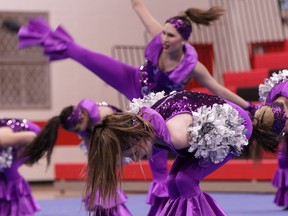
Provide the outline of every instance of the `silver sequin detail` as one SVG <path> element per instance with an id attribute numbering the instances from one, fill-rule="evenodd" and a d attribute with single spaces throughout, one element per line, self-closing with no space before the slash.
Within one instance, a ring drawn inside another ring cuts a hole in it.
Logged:
<path id="1" fill-rule="evenodd" d="M 265 103 L 267 97 L 273 87 L 277 84 L 284 81 L 288 80 L 288 69 L 283 69 L 285 70 L 279 71 L 278 73 L 274 73 L 269 77 L 271 78 L 267 78 L 264 80 L 264 84 L 260 84 L 259 87 L 259 100 Z"/>
<path id="2" fill-rule="evenodd" d="M 243 147 L 248 145 L 248 141 L 245 135 L 245 127 L 243 124 L 243 118 L 239 114 L 234 108 L 227 104 L 214 104 L 212 107 L 202 106 L 195 112 L 192 111 L 193 121 L 190 125 L 187 130 L 188 132 L 190 148 L 188 150 L 190 153 L 195 152 L 195 157 L 201 159 L 205 161 L 210 161 L 216 164 L 224 160 L 228 153 L 232 153 L 237 156 L 239 156 Z"/>
<path id="3" fill-rule="evenodd" d="M 0 171 L 4 170 L 2 169 L 10 168 L 13 162 L 13 147 L 11 146 L 7 146 L 9 147 L 2 147 L 0 155 Z"/>
<path id="4" fill-rule="evenodd" d="M 142 107 L 150 107 L 156 103 L 156 102 L 166 96 L 163 90 L 162 92 L 152 93 L 151 93 L 148 95 L 144 96 L 144 98 L 143 99 L 139 98 L 138 99 L 134 98 L 130 104 L 130 108 L 129 112 L 131 112 L 137 114 Z"/>

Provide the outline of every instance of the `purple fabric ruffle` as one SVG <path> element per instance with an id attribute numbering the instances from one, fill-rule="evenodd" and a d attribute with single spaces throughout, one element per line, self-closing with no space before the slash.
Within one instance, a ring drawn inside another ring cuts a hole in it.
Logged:
<path id="1" fill-rule="evenodd" d="M 169 198 L 168 187 L 167 189 L 166 179 L 168 174 L 167 161 L 167 157 L 168 153 L 169 152 L 161 150 L 156 154 L 155 155 L 153 151 L 153 155 L 149 159 L 150 168 L 153 176 L 153 181 L 151 182 L 146 201 L 146 203 L 151 205 L 150 212 L 149 210 L 148 216 L 150 216 L 159 215 L 160 209 L 161 211 Z"/>
<path id="2" fill-rule="evenodd" d="M 161 182 L 153 180 L 150 185 L 150 186 L 147 197 L 146 202 L 148 204 L 154 205 L 157 198 L 157 200 L 162 198 L 165 199 L 169 197 L 167 187 L 165 182 Z"/>
<path id="3" fill-rule="evenodd" d="M 118 209 L 115 207 L 108 210 L 106 209 L 98 208 L 96 212 L 93 212 L 93 216 L 132 216 L 132 215 L 126 207 L 125 205 L 120 205 L 119 204 Z"/>
<path id="4" fill-rule="evenodd" d="M 185 53 L 184 58 L 179 66 L 172 71 L 169 75 L 169 77 L 174 83 L 178 83 L 183 81 L 183 79 L 187 77 L 194 69 L 197 63 L 198 59 L 198 55 L 194 47 L 188 43 L 185 43 L 184 46 Z M 146 50 L 145 51 L 145 58 L 150 61 L 155 65 L 158 65 L 159 56 L 162 50 L 161 35 L 162 34 L 159 34 L 151 40 L 151 41 L 147 46 Z"/>
<path id="5" fill-rule="evenodd" d="M 203 192 L 199 194 L 198 195 L 191 198 L 184 198 L 180 197 L 174 200 L 169 199 L 162 211 L 161 210 L 160 216 L 176 216 L 174 215 L 181 216 L 225 216 L 227 215 L 221 208 L 214 200 L 212 197 L 207 194 Z"/>
<path id="6" fill-rule="evenodd" d="M 73 42 L 73 38 L 60 26 L 53 32 L 51 32 L 44 42 L 43 46 L 44 48 L 44 54 L 48 56 L 50 61 L 59 60 L 64 59 L 69 57 L 68 51 L 69 45 L 69 44 Z"/>
<path id="7" fill-rule="evenodd" d="M 28 26 L 22 26 L 19 31 L 18 33 L 19 43 L 19 48 L 23 48 L 31 46 L 39 45 L 43 45 L 43 43 L 51 31 L 50 27 L 46 21 L 43 17 L 39 17 L 29 20 Z"/>
<path id="8" fill-rule="evenodd" d="M 72 37 L 60 26 L 54 31 L 51 29 L 46 21 L 43 17 L 38 17 L 30 20 L 27 26 L 22 26 L 18 32 L 19 44 L 19 48 L 23 48 L 38 45 L 43 46 L 44 50 L 44 54 L 48 56 L 50 61 L 56 60 L 63 59 L 67 58 L 67 50 L 69 43 L 73 42 Z"/>
<path id="9" fill-rule="evenodd" d="M 17 179 L 11 180 L 13 179 L 9 179 L 9 181 L 6 181 L 0 173 L 0 216 L 33 216 L 36 212 L 40 210 L 40 207 L 36 202 L 32 196 L 31 191 L 31 189 L 28 183 L 21 177 Z"/>
<path id="10" fill-rule="evenodd" d="M 272 181 L 272 185 L 278 188 L 278 189 L 275 196 L 274 202 L 279 206 L 288 206 L 288 169 L 278 169 L 275 174 Z"/>
<path id="11" fill-rule="evenodd" d="M 127 201 L 127 197 L 125 193 L 119 188 L 118 187 L 117 194 L 117 202 L 113 199 L 106 203 L 100 203 L 98 194 L 97 192 L 94 204 L 95 202 L 95 209 L 100 212 L 101 210 L 101 213 L 106 212 L 104 215 L 115 216 L 132 216 L 132 215 L 128 209 L 125 205 L 125 204 Z M 90 198 L 90 195 L 85 195 L 82 200 L 84 203 L 85 207 L 87 211 L 89 210 L 89 206 L 88 206 Z M 109 213 L 109 214 L 106 213 L 110 212 Z M 117 208 L 118 205 L 118 210 Z"/>
<path id="12" fill-rule="evenodd" d="M 275 99 L 276 101 L 277 97 L 282 96 L 286 98 L 288 98 L 288 81 L 284 81 L 284 82 L 279 83 L 274 86 L 270 91 L 266 99 L 266 103 L 272 103 Z"/>
<path id="13" fill-rule="evenodd" d="M 169 199 L 168 191 L 167 186 L 165 182 L 161 182 L 153 180 L 150 185 L 150 187 L 148 191 L 146 202 L 147 204 L 151 205 L 149 212 L 147 215 L 148 216 L 157 216 L 164 207 L 166 203 Z"/>

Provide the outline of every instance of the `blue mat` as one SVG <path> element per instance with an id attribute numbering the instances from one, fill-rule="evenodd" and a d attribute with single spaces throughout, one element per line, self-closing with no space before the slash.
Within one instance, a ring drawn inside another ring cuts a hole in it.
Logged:
<path id="1" fill-rule="evenodd" d="M 236 193 L 209 193 L 219 204 L 226 212 L 230 216 L 284 216 L 288 216 L 288 211 L 283 211 L 281 207 L 276 206 L 273 202 L 274 194 L 258 194 Z M 37 200 L 41 206 L 43 210 L 38 213 L 34 216 L 87 216 L 87 213 L 81 203 L 81 197 L 77 198 L 60 198 L 49 200 Z M 132 213 L 136 216 L 146 216 L 149 209 L 149 205 L 145 204 L 146 196 L 145 194 L 129 194 L 128 199 L 127 206 Z"/>

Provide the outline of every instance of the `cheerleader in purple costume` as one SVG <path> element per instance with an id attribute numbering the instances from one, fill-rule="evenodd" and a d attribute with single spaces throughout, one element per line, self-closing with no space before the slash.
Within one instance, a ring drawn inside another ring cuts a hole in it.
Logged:
<path id="1" fill-rule="evenodd" d="M 286 112 L 286 116 L 288 116 L 288 70 L 286 69 L 273 74 L 270 78 L 265 80 L 265 83 L 259 86 L 259 94 L 260 98 L 263 102 L 264 106 L 266 104 L 276 103 L 275 102 L 283 104 L 284 108 Z M 284 130 L 283 129 L 284 134 L 284 138 L 281 143 L 278 154 L 278 164 L 279 166 L 275 173 L 274 177 L 272 180 L 272 184 L 278 189 L 274 201 L 278 206 L 284 206 L 286 211 L 288 208 L 288 143 L 287 134 L 288 130 L 287 123 Z"/>
<path id="2" fill-rule="evenodd" d="M 222 14 L 223 10 L 216 7 L 211 8 L 206 11 L 193 8 L 187 9 L 183 15 L 173 17 L 167 20 L 163 27 L 154 19 L 145 6 L 142 0 L 131 0 L 132 6 L 149 33 L 153 38 L 147 47 L 145 53 L 146 63 L 140 67 L 136 67 L 128 65 L 111 58 L 95 52 L 90 51 L 76 44 L 68 33 L 60 26 L 53 32 L 48 25 L 41 17 L 30 21 L 28 26 L 23 26 L 18 33 L 20 44 L 20 48 L 36 45 L 40 45 L 44 47 L 44 53 L 48 56 L 51 61 L 61 59 L 70 58 L 78 62 L 90 70 L 104 81 L 123 94 L 130 100 L 144 96 L 152 92 L 164 91 L 167 93 L 175 90 L 179 91 L 184 89 L 186 83 L 193 77 L 204 86 L 208 88 L 211 92 L 237 104 L 244 108 L 249 108 L 250 104 L 218 83 L 210 74 L 203 64 L 198 61 L 198 57 L 194 48 L 187 42 L 192 32 L 192 27 L 191 22 L 201 25 L 208 25 L 219 18 Z M 147 202 L 152 205 L 151 212 L 151 216 L 157 215 L 168 198 L 167 188 L 164 182 L 168 173 L 167 166 L 167 152 L 163 151 L 158 154 L 153 156 L 153 160 L 149 160 L 153 177 L 153 181 L 148 193 Z M 118 81 L 121 76 L 121 82 Z"/>
<path id="3" fill-rule="evenodd" d="M 96 103 L 93 101 L 88 99 L 84 99 L 75 106 L 69 106 L 63 109 L 60 116 L 56 116 L 50 119 L 41 132 L 31 144 L 24 153 L 24 156 L 30 155 L 29 159 L 25 162 L 30 165 L 35 163 L 46 154 L 47 160 L 49 165 L 53 149 L 56 142 L 58 130 L 60 125 L 66 130 L 77 134 L 81 137 L 82 141 L 80 145 L 86 154 L 88 151 L 87 145 L 91 137 L 92 130 L 93 126 L 107 115 L 122 111 L 117 108 L 104 102 L 100 103 Z M 107 203 L 97 199 L 98 195 L 96 192 L 94 205 L 89 209 L 88 204 L 90 197 L 90 192 L 83 199 L 87 211 L 94 211 L 95 215 L 112 216 L 131 216 L 131 214 L 125 205 L 127 198 L 126 194 L 118 187 L 117 192 L 117 201 L 111 198 Z"/>
<path id="4" fill-rule="evenodd" d="M 238 106 L 218 97 L 195 92 L 184 91 L 172 93 L 165 97 L 163 93 L 152 93 L 142 99 L 134 99 L 130 111 L 109 115 L 94 126 L 92 139 L 90 143 L 88 157 L 88 174 L 86 190 L 91 192 L 99 188 L 99 195 L 104 199 L 116 193 L 118 182 L 107 179 L 117 179 L 118 173 L 117 165 L 121 164 L 122 156 L 129 157 L 134 161 L 139 161 L 146 155 L 150 156 L 163 149 L 169 150 L 177 155 L 166 181 L 169 192 L 169 199 L 163 208 L 158 214 L 162 216 L 186 216 L 190 215 L 197 216 L 217 216 L 226 215 L 216 202 L 207 194 L 201 191 L 199 184 L 202 179 L 223 165 L 233 157 L 240 155 L 243 147 L 248 145 L 248 138 L 251 142 L 255 141 L 267 151 L 273 152 L 277 150 L 277 141 L 268 137 L 261 143 L 261 138 L 264 132 L 260 135 L 257 121 L 253 122 L 253 133 L 251 120 L 247 112 Z M 281 107 L 273 107 L 273 112 L 283 114 Z M 102 165 L 106 162 L 109 154 L 109 167 Z M 283 127 L 283 118 L 278 118 Z"/>
<path id="5" fill-rule="evenodd" d="M 20 155 L 24 148 L 36 137 L 36 133 L 40 132 L 40 127 L 35 124 L 24 119 L 1 119 L 0 122 L 0 216 L 32 216 L 41 209 L 34 199 L 32 195 L 31 189 L 27 181 L 19 174 L 18 169 L 25 161 L 25 159 L 20 159 Z"/>

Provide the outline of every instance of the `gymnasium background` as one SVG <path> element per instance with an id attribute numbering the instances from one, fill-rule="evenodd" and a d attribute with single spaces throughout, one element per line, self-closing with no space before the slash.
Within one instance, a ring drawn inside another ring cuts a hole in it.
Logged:
<path id="1" fill-rule="evenodd" d="M 156 19 L 163 22 L 168 18 L 189 7 L 207 8 L 216 5 L 224 7 L 226 12 L 223 18 L 210 28 L 198 28 L 194 26 L 193 35 L 190 42 L 195 46 L 199 54 L 199 58 L 206 66 L 217 80 L 228 88 L 249 100 L 254 101 L 257 97 L 257 87 L 273 70 L 288 67 L 286 12 L 287 2 L 279 0 L 144 0 L 147 6 Z M 78 43 L 92 50 L 124 60 L 123 56 L 119 55 L 121 48 L 145 47 L 148 38 L 141 23 L 131 7 L 129 0 L 36 0 L 0 0 L 0 18 L 15 16 L 24 22 L 28 17 L 42 14 L 46 16 L 51 26 L 55 28 L 61 23 Z M 8 88 L 1 88 L 0 112 L 2 117 L 25 118 L 36 122 L 43 126 L 48 119 L 59 114 L 64 107 L 78 103 L 82 98 L 88 98 L 98 102 L 105 101 L 126 110 L 127 101 L 118 93 L 85 68 L 73 61 L 69 60 L 59 61 L 48 64 L 47 59 L 41 57 L 41 50 L 35 50 L 36 54 L 47 73 L 42 78 L 47 88 L 45 105 L 32 107 L 27 106 L 17 106 L 17 102 L 13 101 L 13 94 L 9 97 Z M 77 179 L 85 161 L 85 156 L 78 146 L 79 140 L 76 136 L 61 130 L 51 165 L 47 170 L 45 160 L 33 167 L 22 167 L 21 172 L 29 182 Z M 225 166 L 223 170 L 210 176 L 210 180 L 270 180 L 276 167 L 277 163 L 275 155 L 265 155 L 265 160 L 255 168 L 251 161 L 241 160 L 234 160 Z M 12 74 L 9 69 L 13 63 L 13 56 L 19 56 L 28 68 L 24 50 L 13 55 L 5 53 L 5 40 L 15 36 L 6 33 L 1 28 L 0 33 L 0 77 L 6 77 Z M 128 180 L 142 180 L 143 176 L 134 172 L 132 167 L 126 176 Z M 208 92 L 198 84 L 192 81 L 186 89 Z M 20 69 L 19 62 L 14 62 L 16 70 Z M 147 169 L 147 176 L 149 181 L 149 171 L 144 162 L 144 169 Z M 225 175 L 232 170 L 234 175 Z M 40 72 L 38 77 L 34 74 L 36 80 L 40 77 Z M 30 85 L 24 81 L 24 86 Z M 11 76 L 11 80 L 18 77 Z M 70 169 L 75 172 L 66 172 Z M 15 45 L 10 49 L 16 49 Z M 0 80 L 0 86 L 4 84 Z M 3 93 L 7 97 L 2 97 Z"/>

